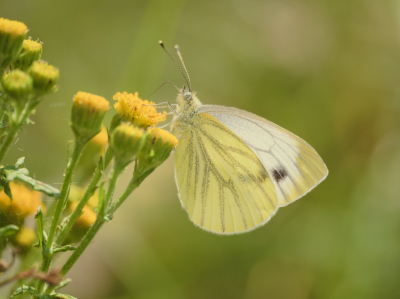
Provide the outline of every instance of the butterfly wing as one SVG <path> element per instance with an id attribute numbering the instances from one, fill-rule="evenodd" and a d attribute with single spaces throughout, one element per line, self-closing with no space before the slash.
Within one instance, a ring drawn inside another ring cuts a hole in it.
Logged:
<path id="1" fill-rule="evenodd" d="M 200 115 L 203 114 L 211 115 L 228 128 L 248 145 L 260 160 L 271 178 L 276 189 L 279 206 L 284 206 L 303 196 L 325 179 L 328 174 L 328 169 L 316 151 L 307 143 L 297 136 L 273 123 L 254 114 L 236 108 L 213 105 L 203 105 L 198 107 L 197 111 Z"/>
<path id="2" fill-rule="evenodd" d="M 182 206 L 186 209 L 190 219 L 201 228 L 215 233 L 226 234 L 238 233 L 250 230 L 267 222 L 275 212 L 278 206 L 275 187 L 265 168 L 257 156 L 244 141 L 214 117 L 202 112 L 192 117 L 194 125 L 187 128 L 182 135 L 175 152 L 175 177 Z"/>

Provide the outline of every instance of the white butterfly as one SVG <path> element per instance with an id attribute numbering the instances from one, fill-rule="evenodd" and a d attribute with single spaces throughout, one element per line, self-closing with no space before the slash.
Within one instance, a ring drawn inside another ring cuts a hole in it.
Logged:
<path id="1" fill-rule="evenodd" d="M 236 108 L 213 105 L 202 105 L 195 94 L 190 91 L 190 78 L 188 81 L 189 91 L 182 89 L 177 98 L 179 106 L 172 127 L 182 132 L 175 153 L 175 177 L 180 201 L 192 222 L 203 229 L 219 234 L 232 234 L 246 232 L 261 226 L 270 220 L 279 207 L 287 205 L 305 195 L 327 177 L 328 169 L 316 151 L 301 138 L 271 122 L 251 113 Z M 178 48 L 176 48 L 183 65 L 186 70 Z"/>

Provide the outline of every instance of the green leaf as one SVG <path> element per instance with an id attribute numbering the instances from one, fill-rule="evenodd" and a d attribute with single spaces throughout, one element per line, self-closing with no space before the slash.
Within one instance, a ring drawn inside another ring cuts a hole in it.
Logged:
<path id="1" fill-rule="evenodd" d="M 72 280 L 73 279 L 68 279 L 70 278 L 63 280 L 62 280 L 58 286 L 54 288 L 56 289 L 60 289 L 68 285 Z"/>
<path id="2" fill-rule="evenodd" d="M 64 246 L 55 248 L 51 250 L 51 253 L 54 254 L 60 252 L 72 251 L 76 249 L 77 248 L 71 245 L 66 245 Z"/>
<path id="3" fill-rule="evenodd" d="M 43 257 L 45 257 L 50 253 L 50 249 L 47 246 L 47 236 L 43 228 L 43 213 L 41 209 L 41 206 L 39 206 L 36 214 L 35 217 L 37 225 L 37 229 L 39 240 L 39 248 L 41 247 L 43 248 L 42 253 Z"/>
<path id="4" fill-rule="evenodd" d="M 37 225 L 37 229 L 39 240 L 39 247 L 41 246 L 43 247 L 44 242 L 43 223 L 43 213 L 41 209 L 41 206 L 39 206 L 37 210 L 37 214 L 35 216 L 36 221 Z"/>
<path id="5" fill-rule="evenodd" d="M 11 201 L 12 199 L 12 195 L 11 190 L 9 186 L 9 182 L 7 182 L 3 185 L 5 194 L 10 198 Z"/>
<path id="6" fill-rule="evenodd" d="M 35 190 L 43 193 L 51 197 L 58 197 L 60 196 L 60 192 L 58 189 L 51 186 L 40 181 L 34 179 L 28 176 L 24 173 L 23 174 L 23 169 L 18 171 L 17 176 L 16 174 L 15 179 L 22 181 L 30 186 Z"/>
<path id="7" fill-rule="evenodd" d="M 16 290 L 12 295 L 11 297 L 20 295 L 26 292 L 28 292 L 32 295 L 36 296 L 38 295 L 37 292 L 36 288 L 29 286 L 23 285 L 17 289 Z"/>
<path id="8" fill-rule="evenodd" d="M 15 165 L 15 169 L 19 169 L 22 164 L 24 163 L 25 157 L 22 157 L 18 159 Z"/>
<path id="9" fill-rule="evenodd" d="M 14 225 L 11 224 L 0 228 L 0 237 L 4 237 L 12 235 L 16 233 L 19 229 L 20 228 Z"/>

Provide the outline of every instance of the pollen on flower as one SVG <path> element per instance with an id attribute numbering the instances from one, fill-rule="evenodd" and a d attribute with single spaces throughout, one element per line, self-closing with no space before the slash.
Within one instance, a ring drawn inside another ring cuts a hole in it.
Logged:
<path id="1" fill-rule="evenodd" d="M 117 112 L 121 117 L 137 126 L 145 128 L 157 125 L 158 123 L 166 120 L 166 115 L 161 113 L 157 113 L 156 109 L 152 106 L 147 106 L 155 103 L 150 101 L 139 99 L 137 91 L 133 94 L 125 92 L 121 93 L 119 92 L 114 95 L 113 100 L 118 101 L 114 106 Z"/>
<path id="2" fill-rule="evenodd" d="M 175 136 L 168 132 L 162 129 L 158 128 L 153 128 L 149 130 L 148 131 L 153 138 L 153 144 L 156 143 L 157 140 L 162 139 L 162 143 L 165 144 L 167 143 L 171 145 L 173 149 L 174 148 L 175 148 L 178 143 L 178 139 Z"/>
<path id="3" fill-rule="evenodd" d="M 4 191 L 0 191 L 0 210 L 4 212 L 12 221 L 19 221 L 27 216 L 31 214 L 36 213 L 38 206 L 42 206 L 41 207 L 44 212 L 45 208 L 41 200 L 42 196 L 40 192 L 32 190 L 28 188 L 22 183 L 10 182 L 10 187 L 13 199 L 12 200 L 6 195 Z"/>
<path id="4" fill-rule="evenodd" d="M 3 33 L 3 32 L 6 33 L 10 34 L 14 36 L 22 35 L 26 34 L 27 30 L 28 30 L 26 25 L 23 23 L 18 21 L 14 21 L 3 18 L 0 18 L 0 32 Z"/>

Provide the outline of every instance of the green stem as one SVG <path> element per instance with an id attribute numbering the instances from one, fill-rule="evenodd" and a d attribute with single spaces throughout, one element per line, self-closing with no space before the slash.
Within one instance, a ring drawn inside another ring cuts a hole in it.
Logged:
<path id="1" fill-rule="evenodd" d="M 20 108 L 16 107 L 15 114 L 16 112 L 15 118 L 12 122 L 12 123 L 6 137 L 0 150 L 0 163 L 1 163 L 9 149 L 18 132 L 21 127 L 25 122 L 28 117 L 32 112 L 36 105 L 39 103 L 36 98 L 32 98 L 34 99 L 29 100 L 27 104 L 26 103 L 25 108 L 20 110 Z"/>
<path id="2" fill-rule="evenodd" d="M 62 243 L 64 239 L 70 231 L 76 220 L 80 217 L 82 210 L 87 203 L 88 201 L 91 197 L 96 186 L 102 176 L 103 172 L 103 165 L 99 163 L 96 169 L 91 181 L 88 186 L 83 196 L 76 207 L 72 214 L 70 216 L 67 223 L 66 224 L 58 236 L 56 240 L 56 244 L 60 244 Z"/>
<path id="3" fill-rule="evenodd" d="M 51 250 L 58 225 L 63 211 L 65 207 L 65 205 L 68 195 L 73 173 L 81 154 L 86 143 L 83 143 L 78 140 L 77 139 L 75 148 L 67 167 L 61 191 L 60 196 L 57 203 L 56 208 L 49 232 L 47 243 L 48 248 Z M 50 253 L 45 257 L 43 259 L 41 270 L 43 272 L 47 272 L 50 266 L 52 259 L 52 254 Z M 44 285 L 44 281 L 39 281 L 38 286 L 39 293 L 43 291 Z"/>
<path id="4" fill-rule="evenodd" d="M 128 185 L 123 194 L 112 204 L 107 212 L 107 214 L 113 215 L 113 214 L 120 206 L 129 196 L 141 183 L 148 175 L 152 173 L 155 168 L 154 168 L 147 171 L 140 175 L 134 175 Z"/>

